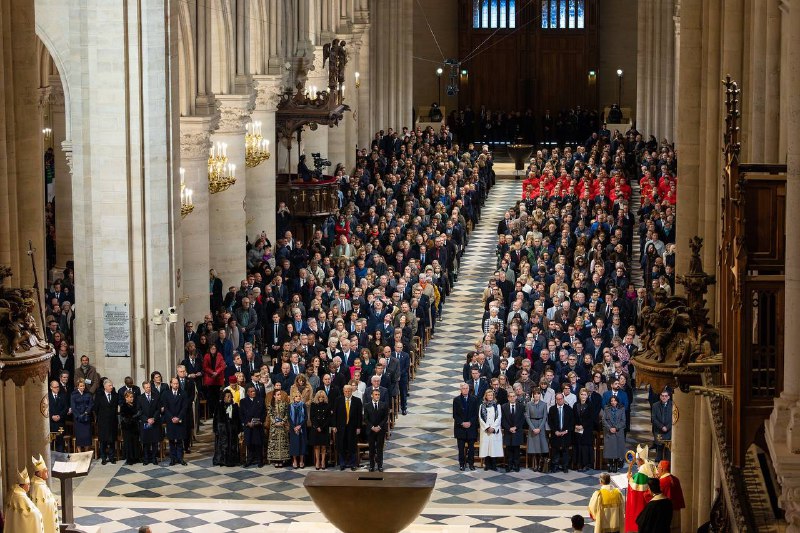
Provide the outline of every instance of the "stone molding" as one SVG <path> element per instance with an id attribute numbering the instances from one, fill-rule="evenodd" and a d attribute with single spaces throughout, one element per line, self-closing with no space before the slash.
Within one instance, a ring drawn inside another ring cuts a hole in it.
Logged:
<path id="1" fill-rule="evenodd" d="M 280 96 L 283 91 L 283 81 L 281 76 L 253 75 L 253 82 L 256 93 L 255 102 L 255 109 L 261 111 L 273 111 L 276 109 Z"/>
<path id="2" fill-rule="evenodd" d="M 61 146 L 65 154 L 66 161 L 69 168 L 70 175 L 73 175 L 73 145 L 71 139 L 66 140 L 62 141 Z"/>
<path id="3" fill-rule="evenodd" d="M 208 159 L 211 144 L 211 135 L 217 123 L 218 116 L 206 117 L 195 117 L 182 117 L 180 120 L 180 154 L 182 159 Z"/>
<path id="4" fill-rule="evenodd" d="M 59 81 L 51 80 L 51 84 L 45 87 L 39 87 L 39 96 L 38 105 L 39 109 L 43 109 L 48 106 L 64 108 L 65 104 L 64 92 L 60 82 Z"/>
<path id="5" fill-rule="evenodd" d="M 255 109 L 256 101 L 256 92 L 251 92 L 246 95 L 217 95 L 217 108 L 219 112 L 219 121 L 216 133 L 225 133 L 236 134 L 245 132 L 245 125 L 250 122 L 250 116 Z"/>

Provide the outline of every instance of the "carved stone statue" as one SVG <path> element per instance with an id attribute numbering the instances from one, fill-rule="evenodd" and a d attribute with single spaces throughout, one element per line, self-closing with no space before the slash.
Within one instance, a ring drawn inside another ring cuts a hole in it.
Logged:
<path id="1" fill-rule="evenodd" d="M 11 269 L 7 267 L 0 267 L 0 356 L 11 356 L 20 355 L 36 347 L 46 347 L 32 313 L 35 308 L 34 290 L 29 289 L 4 287 L 2 283 L 4 279 L 11 276 Z"/>
<path id="2" fill-rule="evenodd" d="M 339 91 L 345 80 L 345 69 L 347 61 L 347 53 L 345 48 L 346 42 L 343 40 L 335 39 L 330 43 L 323 45 L 323 68 L 328 63 L 329 79 L 329 87 L 332 93 Z"/>
<path id="3" fill-rule="evenodd" d="M 687 275 L 677 276 L 677 281 L 685 287 L 687 297 L 668 297 L 662 288 L 654 293 L 655 303 L 653 307 L 645 307 L 642 311 L 643 320 L 642 349 L 636 354 L 636 358 L 663 363 L 668 362 L 680 366 L 712 356 L 718 351 L 719 333 L 708 321 L 705 297 L 709 285 L 715 283 L 715 277 L 703 271 L 701 252 L 703 240 L 696 236 L 688 242 L 692 252 Z"/>

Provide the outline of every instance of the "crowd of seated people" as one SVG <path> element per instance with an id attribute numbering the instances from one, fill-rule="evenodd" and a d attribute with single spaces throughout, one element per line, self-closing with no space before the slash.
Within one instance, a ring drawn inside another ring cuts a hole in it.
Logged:
<path id="1" fill-rule="evenodd" d="M 612 143 L 606 135 L 597 135 L 594 145 L 538 151 L 530 163 L 521 198 L 504 215 L 498 225 L 497 265 L 483 296 L 485 313 L 481 325 L 482 336 L 464 364 L 462 394 L 454 399 L 453 412 L 461 469 L 474 468 L 475 442 L 480 441 L 478 453 L 487 469 L 497 469 L 496 458 L 505 457 L 506 470 L 519 470 L 521 452 L 530 455 L 534 470 L 587 470 L 597 467 L 596 450 L 602 437 L 604 466 L 610 471 L 618 471 L 623 463 L 634 404 L 635 369 L 630 357 L 639 349 L 643 313 L 654 304 L 655 291 L 673 292 L 674 248 L 674 229 L 675 206 L 665 196 L 674 189 L 675 155 L 669 145 L 650 151 L 640 143 L 641 136 L 633 130 Z M 637 287 L 632 280 L 632 249 L 637 220 L 630 206 L 630 178 L 645 183 L 651 174 L 669 186 L 655 188 L 638 212 L 645 283 Z M 672 423 L 661 420 L 653 426 L 655 446 L 662 456 Z M 636 156 L 639 174 L 629 174 L 627 149 L 641 149 Z M 668 390 L 666 396 L 651 394 L 651 402 L 670 400 Z"/>
<path id="2" fill-rule="evenodd" d="M 209 311 L 203 317 L 187 317 L 182 335 L 186 354 L 178 367 L 157 372 L 139 386 L 129 376 L 118 389 L 111 380 L 98 374 L 85 355 L 76 369 L 69 342 L 60 345 L 66 357 L 52 359 L 52 401 L 63 405 L 58 420 L 51 419 L 56 448 L 64 449 L 64 433 L 73 436 L 73 446 L 80 449 L 95 448 L 101 460 L 114 462 L 121 453 L 128 463 L 161 461 L 168 441 L 170 464 L 185 464 L 201 419 L 212 420 L 215 444 L 213 464 L 222 466 L 271 464 L 301 467 L 312 460 L 319 469 L 336 459 L 341 468 L 357 466 L 357 444 L 369 443 L 371 453 L 386 428 L 380 417 L 385 408 L 395 417 L 407 414 L 408 385 L 425 344 L 432 335 L 457 275 L 459 260 L 494 179 L 492 156 L 487 147 L 465 149 L 437 137 L 432 130 L 404 130 L 399 134 L 390 129 L 368 150 L 361 150 L 352 173 L 337 169 L 341 206 L 305 243 L 288 229 L 273 243 L 262 233 L 246 249 L 247 276 L 237 284 L 227 287 L 212 268 L 209 278 Z M 282 230 L 290 226 L 291 214 L 281 205 Z M 383 467 L 377 449 L 369 466 Z M 373 394 L 382 409 L 371 410 Z M 61 335 L 57 324 L 53 336 Z"/>

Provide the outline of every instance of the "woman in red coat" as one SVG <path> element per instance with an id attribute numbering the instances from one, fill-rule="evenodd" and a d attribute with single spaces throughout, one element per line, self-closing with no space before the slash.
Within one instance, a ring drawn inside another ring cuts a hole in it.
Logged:
<path id="1" fill-rule="evenodd" d="M 212 344 L 209 348 L 209 352 L 203 357 L 203 384 L 207 392 L 208 397 L 207 399 L 210 412 L 215 413 L 220 399 L 219 395 L 224 382 L 226 365 L 222 355 L 218 353 L 216 345 Z"/>

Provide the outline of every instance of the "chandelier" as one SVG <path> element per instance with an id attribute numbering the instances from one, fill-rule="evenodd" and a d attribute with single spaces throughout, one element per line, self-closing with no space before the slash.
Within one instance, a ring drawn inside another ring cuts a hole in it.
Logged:
<path id="1" fill-rule="evenodd" d="M 234 164 L 228 163 L 227 150 L 227 144 L 218 142 L 212 146 L 208 162 L 208 186 L 210 194 L 215 194 L 226 190 L 236 183 L 235 173 L 236 167 Z"/>
<path id="2" fill-rule="evenodd" d="M 269 145 L 269 141 L 263 138 L 261 131 L 262 122 L 258 121 L 246 124 L 247 132 L 245 136 L 246 144 L 245 162 L 247 168 L 252 168 L 257 166 L 270 158 Z"/>
<path id="3" fill-rule="evenodd" d="M 180 167 L 180 187 L 181 209 L 181 217 L 184 218 L 194 210 L 193 199 L 193 193 L 192 189 L 187 188 L 185 184 L 185 169 Z"/>

